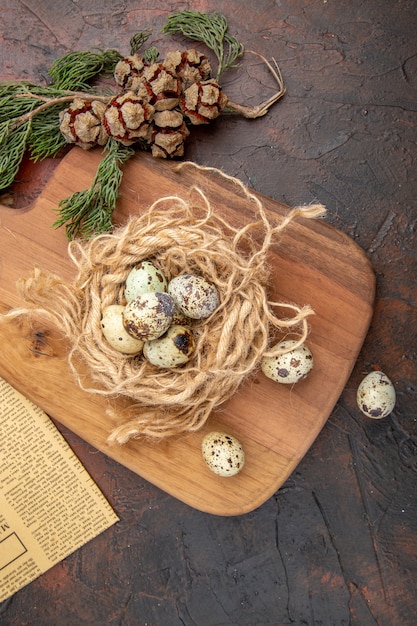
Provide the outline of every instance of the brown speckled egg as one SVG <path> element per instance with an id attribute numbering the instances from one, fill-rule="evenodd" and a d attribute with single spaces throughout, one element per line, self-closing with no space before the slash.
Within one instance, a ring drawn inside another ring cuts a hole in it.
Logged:
<path id="1" fill-rule="evenodd" d="M 209 433 L 203 438 L 201 447 L 203 457 L 210 470 L 216 474 L 223 477 L 229 477 L 235 475 L 242 470 L 245 462 L 245 456 L 243 448 L 239 441 L 234 437 L 223 432 L 214 431 Z"/>
<path id="2" fill-rule="evenodd" d="M 210 283 L 203 277 L 187 273 L 185 273 L 172 278 L 168 285 L 168 292 L 172 297 L 176 305 L 185 316 L 194 319 L 204 319 L 210 316 L 220 304 L 220 300 L 218 291 L 214 284 Z"/>
<path id="3" fill-rule="evenodd" d="M 357 392 L 357 403 L 360 410 L 367 416 L 374 419 L 378 419 L 383 418 L 390 414 L 394 408 L 396 401 L 396 395 L 394 386 L 386 374 L 380 371 L 374 371 L 365 376 L 359 386 Z"/>
<path id="4" fill-rule="evenodd" d="M 194 320 L 193 320 L 185 315 L 179 310 L 177 306 L 175 306 L 174 309 L 172 324 L 183 326 L 189 326 L 193 324 Z"/>
<path id="5" fill-rule="evenodd" d="M 189 328 L 178 325 L 172 325 L 165 334 L 157 339 L 145 342 L 143 352 L 146 359 L 154 365 L 161 368 L 174 368 L 188 362 L 195 349 L 195 342 L 193 334 Z"/>
<path id="6" fill-rule="evenodd" d="M 263 373 L 269 378 L 277 382 L 287 384 L 293 384 L 302 380 L 308 375 L 312 368 L 314 363 L 313 356 L 309 348 L 304 343 L 298 347 L 290 350 L 282 355 L 264 357 L 261 362 L 261 368 Z M 297 343 L 295 340 L 285 340 L 276 345 L 283 349 L 290 348 Z"/>
<path id="7" fill-rule="evenodd" d="M 126 304 L 123 314 L 123 322 L 125 330 L 133 337 L 145 341 L 156 339 L 165 333 L 168 329 L 172 322 L 174 309 L 174 303 L 171 297 L 167 293 L 161 292 L 151 292 L 140 295 Z"/>
<path id="8" fill-rule="evenodd" d="M 144 343 L 143 341 L 135 338 L 128 334 L 123 325 L 123 314 L 125 307 L 121 305 L 109 305 L 102 311 L 101 326 L 103 334 L 108 343 L 115 349 L 121 353 L 133 355 L 141 353 Z"/>
<path id="9" fill-rule="evenodd" d="M 155 266 L 151 261 L 144 260 L 133 268 L 129 273 L 126 279 L 124 295 L 127 302 L 131 301 L 143 293 L 156 292 L 166 292 L 168 282 L 162 271 Z"/>

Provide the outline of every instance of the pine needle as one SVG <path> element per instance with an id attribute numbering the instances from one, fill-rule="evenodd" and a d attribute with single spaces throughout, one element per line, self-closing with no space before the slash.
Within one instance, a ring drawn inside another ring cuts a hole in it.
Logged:
<path id="1" fill-rule="evenodd" d="M 109 50 L 105 51 L 99 50 L 97 52 L 91 51 L 76 51 L 70 52 L 55 60 L 50 68 L 49 73 L 53 80 L 55 87 L 67 90 L 89 90 L 91 79 L 98 78 L 101 74 L 113 73 L 115 65 L 123 57 L 117 50 Z"/>
<path id="2" fill-rule="evenodd" d="M 159 57 L 159 53 L 158 49 L 154 46 L 152 46 L 145 50 L 143 57 L 144 61 L 150 65 L 157 62 Z"/>
<path id="3" fill-rule="evenodd" d="M 145 30 L 134 34 L 130 40 L 130 54 L 132 55 L 137 54 L 146 42 L 153 32 L 150 30 Z M 151 46 L 144 51 L 142 56 L 146 63 L 151 64 L 157 62 L 159 55 L 159 51 L 155 46 Z"/>
<path id="4" fill-rule="evenodd" d="M 7 127 L 8 122 L 3 122 L 0 126 L 0 189 L 4 189 L 12 184 L 18 171 L 25 152 L 28 135 L 31 129 L 31 124 L 29 120 L 12 133 L 10 133 Z"/>
<path id="5" fill-rule="evenodd" d="M 80 236 L 88 238 L 97 233 L 109 231 L 112 227 L 112 214 L 116 206 L 119 189 L 123 175 L 121 167 L 134 153 L 133 149 L 125 146 L 110 138 L 105 147 L 106 154 L 99 165 L 94 179 L 89 189 L 74 193 L 59 204 L 58 211 L 60 216 L 53 226 L 58 227 L 65 225 L 66 235 L 70 240 Z"/>
<path id="6" fill-rule="evenodd" d="M 226 18 L 221 14 L 216 12 L 210 13 L 205 13 L 188 10 L 172 14 L 168 19 L 167 24 L 163 27 L 162 32 L 166 34 L 181 34 L 189 39 L 203 43 L 213 51 L 218 61 L 217 77 L 218 79 L 225 70 L 235 67 L 235 62 L 244 53 L 244 47 L 238 40 L 227 32 L 228 28 L 228 24 Z"/>
<path id="7" fill-rule="evenodd" d="M 53 158 L 57 156 L 61 149 L 68 145 L 66 140 L 60 130 L 59 124 L 56 122 L 59 118 L 59 113 L 65 105 L 60 105 L 52 106 L 33 118 L 31 132 L 28 139 L 28 147 L 30 151 L 30 157 L 35 162 L 49 158 Z"/>
<path id="8" fill-rule="evenodd" d="M 130 54 L 132 55 L 136 54 L 139 50 L 146 42 L 152 33 L 152 30 L 146 30 L 144 31 L 140 31 L 132 36 L 130 40 Z"/>

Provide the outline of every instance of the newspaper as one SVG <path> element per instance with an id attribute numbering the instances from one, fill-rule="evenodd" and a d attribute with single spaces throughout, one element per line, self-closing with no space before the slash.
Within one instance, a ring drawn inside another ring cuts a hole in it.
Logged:
<path id="1" fill-rule="evenodd" d="M 118 521 L 117 515 L 48 416 L 39 408 L 19 393 L 0 377 L 0 603 L 77 549 Z"/>

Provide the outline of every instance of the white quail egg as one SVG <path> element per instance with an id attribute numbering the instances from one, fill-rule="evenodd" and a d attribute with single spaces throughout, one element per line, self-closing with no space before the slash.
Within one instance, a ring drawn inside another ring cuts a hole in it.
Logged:
<path id="1" fill-rule="evenodd" d="M 357 392 L 357 403 L 360 410 L 367 416 L 371 418 L 378 419 L 385 417 L 391 413 L 394 408 L 396 401 L 396 395 L 394 386 L 386 374 L 380 371 L 372 371 L 362 381 L 359 386 Z"/>
<path id="2" fill-rule="evenodd" d="M 172 322 L 174 307 L 174 303 L 171 297 L 167 293 L 161 292 L 151 292 L 140 295 L 126 304 L 123 314 L 123 322 L 125 330 L 133 337 L 145 341 L 155 339 L 164 334 L 168 329 Z"/>
<path id="3" fill-rule="evenodd" d="M 140 263 L 131 270 L 126 279 L 125 284 L 125 289 L 124 293 L 127 303 L 144 293 L 155 292 L 166 292 L 168 281 L 162 272 L 152 262 L 145 260 Z"/>
<path id="4" fill-rule="evenodd" d="M 118 351 L 125 354 L 138 354 L 142 352 L 144 342 L 129 335 L 124 327 L 123 320 L 123 312 L 125 307 L 121 305 L 109 305 L 102 311 L 101 326 L 104 337 L 111 346 Z"/>
<path id="5" fill-rule="evenodd" d="M 245 456 L 243 448 L 240 442 L 234 437 L 226 433 L 217 431 L 209 432 L 203 439 L 201 448 L 203 457 L 210 470 L 216 474 L 223 477 L 229 477 L 237 474 L 243 468 L 245 460 Z"/>
<path id="6" fill-rule="evenodd" d="M 204 319 L 210 316 L 213 311 L 219 306 L 220 300 L 218 291 L 215 285 L 200 276 L 185 273 L 172 278 L 168 285 L 168 292 L 174 300 L 175 304 L 183 314 L 192 319 Z"/>
<path id="7" fill-rule="evenodd" d="M 174 368 L 187 362 L 190 358 L 195 348 L 195 342 L 193 334 L 190 329 L 184 326 L 176 325 L 172 325 L 163 336 L 153 340 L 145 342 L 143 350 L 143 354 L 148 361 L 154 365 L 161 368 Z"/>
<path id="8" fill-rule="evenodd" d="M 310 350 L 305 344 L 301 344 L 300 346 L 290 350 L 284 354 L 273 356 L 264 357 L 261 362 L 261 370 L 266 376 L 274 381 L 286 384 L 294 384 L 304 379 L 312 369 L 314 362 L 313 356 Z M 276 345 L 283 349 L 290 348 L 297 343 L 295 340 L 284 340 Z"/>

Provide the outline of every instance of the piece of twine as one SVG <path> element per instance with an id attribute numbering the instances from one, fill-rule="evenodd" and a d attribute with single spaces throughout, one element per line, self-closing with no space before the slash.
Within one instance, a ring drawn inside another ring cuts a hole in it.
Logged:
<path id="1" fill-rule="evenodd" d="M 116 399 L 122 397 L 128 400 L 126 407 L 118 411 L 112 407 L 118 403 L 109 403 L 108 412 L 116 424 L 108 439 L 110 443 L 125 444 L 130 438 L 147 437 L 158 439 L 200 429 L 213 411 L 233 395 L 246 377 L 257 369 L 263 356 L 275 353 L 270 341 L 277 331 L 297 337 L 299 344 L 306 340 L 308 329 L 307 317 L 313 313 L 310 307 L 268 300 L 269 269 L 266 256 L 274 239 L 297 217 L 316 218 L 325 214 L 322 204 L 294 208 L 275 226 L 271 225 L 261 201 L 239 181 L 213 168 L 204 168 L 191 163 L 183 163 L 180 167 L 190 166 L 205 171 L 213 171 L 234 182 L 249 202 L 254 206 L 257 219 L 236 229 L 217 213 L 201 189 L 191 188 L 188 200 L 173 195 L 159 199 L 142 215 L 130 217 L 126 225 L 87 241 L 76 240 L 69 243 L 68 253 L 78 272 L 72 285 L 36 267 L 31 276 L 19 282 L 20 293 L 33 308 L 11 311 L 11 316 L 29 312 L 47 315 L 63 331 L 70 342 L 69 365 L 82 390 Z M 209 318 L 192 324 L 196 345 L 195 353 L 188 363 L 176 369 L 158 369 L 141 356 L 134 357 L 119 353 L 108 344 L 101 331 L 102 310 L 110 304 L 124 304 L 124 283 L 133 266 L 146 259 L 150 260 L 162 270 L 168 280 L 183 272 L 201 275 L 216 285 L 220 295 L 220 306 Z M 280 318 L 274 312 L 281 308 L 285 314 Z"/>

